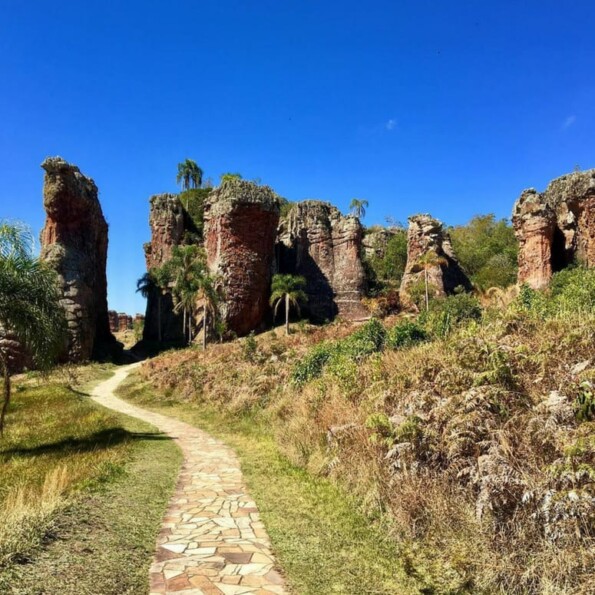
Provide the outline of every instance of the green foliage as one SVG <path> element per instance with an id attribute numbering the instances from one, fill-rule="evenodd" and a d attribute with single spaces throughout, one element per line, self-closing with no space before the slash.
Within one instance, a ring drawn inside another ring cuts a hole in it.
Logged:
<path id="1" fill-rule="evenodd" d="M 550 286 L 550 296 L 554 304 L 557 311 L 562 314 L 566 313 L 574 315 L 587 314 L 591 314 L 595 313 L 595 270 L 589 270 L 582 267 L 570 267 L 554 274 Z"/>
<path id="2" fill-rule="evenodd" d="M 284 303 L 286 308 L 286 330 L 289 334 L 289 328 L 288 324 L 289 318 L 289 309 L 293 306 L 300 315 L 300 304 L 307 301 L 308 297 L 304 290 L 307 284 L 306 279 L 302 276 L 287 274 L 277 274 L 273 276 L 271 287 L 270 305 L 274 307 L 274 316 L 276 316 L 280 305 Z"/>
<path id="3" fill-rule="evenodd" d="M 575 408 L 575 414 L 578 421 L 582 422 L 595 420 L 595 395 L 592 384 L 587 381 L 580 384 L 580 389 L 575 399 L 574 410 Z"/>
<path id="4" fill-rule="evenodd" d="M 484 290 L 493 287 L 506 287 L 516 282 L 517 268 L 517 254 L 518 248 L 513 229 L 505 219 L 497 220 L 493 214 L 474 217 L 467 225 L 454 227 L 450 231 L 453 247 L 459 261 L 470 277 L 474 284 Z"/>
<path id="5" fill-rule="evenodd" d="M 415 415 L 411 415 L 395 429 L 395 436 L 398 442 L 415 442 L 421 438 L 422 434 L 422 422 L 421 418 Z"/>
<path id="6" fill-rule="evenodd" d="M 352 213 L 359 219 L 364 218 L 366 213 L 366 210 L 369 205 L 368 201 L 364 199 L 353 198 L 350 203 L 349 208 Z"/>
<path id="7" fill-rule="evenodd" d="M 296 203 L 288 200 L 282 197 L 279 197 L 280 207 L 280 216 L 281 218 L 285 218 L 291 210 Z"/>
<path id="8" fill-rule="evenodd" d="M 410 346 L 423 341 L 427 340 L 428 336 L 423 327 L 416 322 L 408 321 L 406 320 L 394 326 L 388 331 L 386 339 L 386 346 L 391 349 L 398 349 Z"/>
<path id="9" fill-rule="evenodd" d="M 405 229 L 396 229 L 388 240 L 384 250 L 380 250 L 372 256 L 366 259 L 365 263 L 371 287 L 373 293 L 381 293 L 384 288 L 397 286 L 400 283 L 405 269 L 407 258 L 407 233 Z"/>
<path id="10" fill-rule="evenodd" d="M 185 239 L 186 243 L 198 243 L 202 241 L 204 228 L 204 205 L 207 198 L 213 188 L 193 188 L 184 191 L 178 195 L 185 212 L 186 224 L 185 226 L 189 235 Z"/>
<path id="11" fill-rule="evenodd" d="M 388 417 L 385 413 L 373 413 L 366 418 L 365 427 L 368 429 L 373 430 L 369 438 L 371 443 L 383 445 L 389 448 L 394 444 L 395 438 L 394 429 Z"/>
<path id="12" fill-rule="evenodd" d="M 242 180 L 243 178 L 241 174 L 236 172 L 228 172 L 226 173 L 222 173 L 220 177 L 221 184 L 227 181 L 236 180 Z"/>
<path id="13" fill-rule="evenodd" d="M 144 328 L 144 321 L 142 320 L 134 320 L 133 325 L 133 330 L 135 338 L 138 341 L 142 339 Z"/>
<path id="14" fill-rule="evenodd" d="M 320 376 L 327 365 L 332 368 L 334 373 L 339 376 L 351 377 L 354 368 L 352 364 L 356 364 L 369 356 L 382 350 L 386 339 L 386 330 L 378 320 L 372 319 L 351 335 L 341 340 L 330 343 L 322 343 L 314 347 L 295 367 L 292 374 L 292 380 L 298 384 L 303 384 Z"/>
<path id="15" fill-rule="evenodd" d="M 431 300 L 429 310 L 421 314 L 419 318 L 419 323 L 424 325 L 428 332 L 434 336 L 443 337 L 447 336 L 454 328 L 464 322 L 474 320 L 480 320 L 482 316 L 482 309 L 480 304 L 476 297 L 468 293 L 461 292 L 456 294 Z"/>
<path id="16" fill-rule="evenodd" d="M 193 188 L 200 188 L 202 184 L 203 171 L 197 164 L 196 162 L 190 159 L 184 159 L 186 160 L 178 164 L 178 170 L 176 180 L 176 182 L 182 186 L 182 190 L 187 190 Z"/>
<path id="17" fill-rule="evenodd" d="M 242 350 L 243 360 L 253 363 L 256 361 L 256 357 L 258 353 L 258 346 L 253 332 L 251 332 L 246 338 L 242 344 Z"/>

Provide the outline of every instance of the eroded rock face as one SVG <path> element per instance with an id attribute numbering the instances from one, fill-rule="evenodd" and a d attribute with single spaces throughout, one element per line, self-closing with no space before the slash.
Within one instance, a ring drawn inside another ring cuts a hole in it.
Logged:
<path id="1" fill-rule="evenodd" d="M 98 198 L 98 190 L 93 180 L 83 175 L 77 167 L 68 163 L 59 157 L 45 159 L 42 165 L 45 172 L 43 196 L 46 213 L 46 223 L 41 235 L 41 258 L 46 261 L 57 271 L 63 296 L 61 303 L 65 310 L 68 327 L 68 340 L 63 359 L 74 362 L 106 357 L 117 345 L 110 331 L 108 318 L 106 266 L 108 239 L 108 228 Z"/>
<path id="2" fill-rule="evenodd" d="M 261 326 L 269 310 L 268 302 L 274 255 L 274 248 L 280 205 L 278 197 L 269 187 L 242 180 L 228 180 L 211 192 L 205 204 L 205 246 L 207 254 L 207 261 L 210 271 L 220 279 L 223 295 L 221 306 L 221 316 L 228 330 L 242 336 Z"/>
<path id="3" fill-rule="evenodd" d="M 431 292 L 437 297 L 453 293 L 459 286 L 467 290 L 471 290 L 471 283 L 459 264 L 454 253 L 449 235 L 440 221 L 426 214 L 422 214 L 409 217 L 407 263 L 401 285 L 400 292 L 403 303 L 407 303 L 412 287 L 417 284 L 425 283 L 425 273 L 420 266 L 420 262 L 427 253 L 435 253 L 439 258 L 444 259 L 445 263 L 432 266 L 428 269 L 428 280 Z"/>
<path id="4" fill-rule="evenodd" d="M 119 328 L 119 317 L 118 312 L 111 310 L 108 311 L 108 316 L 110 331 L 111 332 L 113 333 L 118 332 Z"/>
<path id="5" fill-rule="evenodd" d="M 173 194 L 161 194 L 150 197 L 150 209 L 149 222 L 151 230 L 151 241 L 144 246 L 147 271 L 161 266 L 171 258 L 174 247 L 181 244 L 184 233 L 184 216 L 182 206 L 177 195 Z M 158 341 L 173 343 L 184 341 L 182 317 L 173 312 L 173 301 L 170 293 L 163 293 L 159 288 L 151 288 L 147 298 L 146 319 L 143 334 L 143 339 L 151 342 Z"/>
<path id="6" fill-rule="evenodd" d="M 301 275 L 306 278 L 308 301 L 304 308 L 314 320 L 332 320 L 337 314 L 349 320 L 368 317 L 368 312 L 361 301 L 365 293 L 366 285 L 365 273 L 361 257 L 363 230 L 358 218 L 350 216 L 344 217 L 338 209 L 328 203 L 312 200 L 296 203 L 280 224 L 278 232 L 277 265 L 280 272 Z"/>
<path id="7" fill-rule="evenodd" d="M 551 182 L 543 193 L 539 193 L 534 189 L 525 190 L 515 204 L 513 211 L 513 224 L 519 244 L 519 268 L 518 281 L 537 289 L 547 287 L 553 273 L 567 267 L 573 260 L 578 260 L 589 267 L 595 266 L 595 169 L 582 172 L 575 172 L 561 177 Z"/>
<path id="8" fill-rule="evenodd" d="M 12 374 L 19 373 L 27 369 L 31 369 L 33 366 L 33 360 L 28 352 L 24 349 L 22 344 L 16 338 L 12 333 L 8 333 L 0 326 L 0 347 L 3 354 L 5 354 L 9 371 Z"/>

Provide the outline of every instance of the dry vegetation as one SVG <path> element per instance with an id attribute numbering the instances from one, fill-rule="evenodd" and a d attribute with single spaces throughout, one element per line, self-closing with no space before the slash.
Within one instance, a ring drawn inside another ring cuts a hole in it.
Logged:
<path id="1" fill-rule="evenodd" d="M 322 328 L 303 327 L 287 338 L 274 331 L 210 349 L 206 355 L 194 349 L 166 354 L 147 363 L 143 373 L 165 394 L 193 405 L 210 404 L 232 417 L 243 417 L 273 428 L 279 445 L 293 463 L 336 480 L 354 493 L 370 517 L 388 516 L 402 561 L 426 592 L 543 593 L 594 593 L 595 537 L 595 418 L 593 343 L 595 336 L 595 274 L 577 270 L 559 275 L 549 296 L 523 289 L 519 296 L 498 294 L 484 310 L 463 295 L 435 305 L 418 323 L 389 321 L 387 334 L 376 321 L 356 330 L 338 323 Z"/>

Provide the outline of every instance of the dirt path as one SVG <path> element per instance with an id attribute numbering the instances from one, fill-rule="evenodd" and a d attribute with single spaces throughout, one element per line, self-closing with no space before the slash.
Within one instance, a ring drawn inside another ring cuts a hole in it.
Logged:
<path id="1" fill-rule="evenodd" d="M 282 577 L 274 569 L 274 560 L 267 535 L 255 504 L 248 495 L 237 458 L 232 450 L 206 433 L 181 421 L 134 406 L 114 396 L 113 391 L 139 363 L 117 369 L 114 376 L 94 389 L 92 398 L 101 405 L 150 423 L 175 440 L 183 452 L 184 461 L 175 491 L 162 524 L 153 564 L 150 570 L 150 595 L 176 593 L 188 595 L 207 595 L 256 593 L 260 595 L 286 593 Z"/>

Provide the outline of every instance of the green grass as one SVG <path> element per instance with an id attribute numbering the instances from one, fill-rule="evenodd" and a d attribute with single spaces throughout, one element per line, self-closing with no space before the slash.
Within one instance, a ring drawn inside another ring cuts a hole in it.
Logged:
<path id="1" fill-rule="evenodd" d="M 32 374 L 17 382 L 4 439 L 0 443 L 0 592 L 22 595 L 36 594 L 91 595 L 145 594 L 148 590 L 148 572 L 161 519 L 174 486 L 182 456 L 173 442 L 165 438 L 149 425 L 106 410 L 90 401 L 87 392 L 93 384 L 111 374 L 110 368 L 94 366 L 70 371 L 65 375 L 63 370 L 45 379 Z M 78 382 L 77 388 L 69 388 L 70 381 Z"/>
<path id="2" fill-rule="evenodd" d="M 134 373 L 118 389 L 120 396 L 146 408 L 176 417 L 201 428 L 223 440 L 236 451 L 241 461 L 243 473 L 251 494 L 257 503 L 277 557 L 292 588 L 298 594 L 376 594 L 419 593 L 411 579 L 406 577 L 398 562 L 399 556 L 395 545 L 381 528 L 357 512 L 357 506 L 344 491 L 324 478 L 314 477 L 290 463 L 280 454 L 272 436 L 263 428 L 249 419 L 225 417 L 213 410 L 163 399 L 155 392 Z"/>

